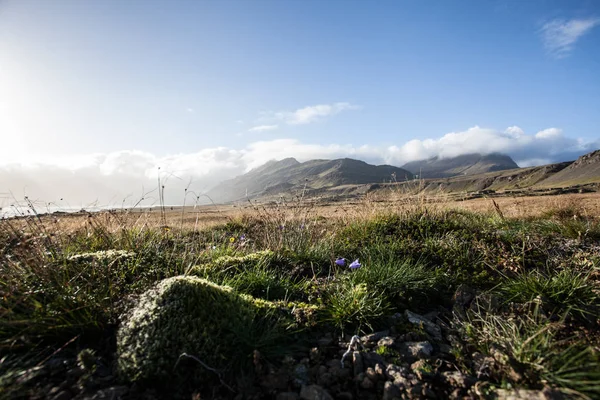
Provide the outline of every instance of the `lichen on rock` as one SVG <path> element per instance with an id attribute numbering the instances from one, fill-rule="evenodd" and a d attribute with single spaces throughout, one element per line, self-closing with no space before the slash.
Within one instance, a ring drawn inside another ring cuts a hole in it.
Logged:
<path id="1" fill-rule="evenodd" d="M 118 370 L 121 376 L 130 381 L 153 381 L 157 383 L 167 379 L 171 382 L 184 379 L 189 383 L 199 384 L 215 378 L 215 373 L 197 364 L 194 368 L 175 367 L 181 354 L 185 353 L 195 356 L 207 365 L 221 372 L 227 371 L 233 362 L 247 356 L 248 346 L 240 346 L 240 336 L 244 336 L 242 341 L 248 339 L 248 330 L 257 319 L 263 318 L 264 308 L 254 304 L 253 299 L 247 296 L 241 296 L 229 287 L 217 285 L 207 280 L 191 276 L 178 276 L 161 281 L 152 289 L 143 294 L 137 305 L 124 320 L 117 335 Z"/>

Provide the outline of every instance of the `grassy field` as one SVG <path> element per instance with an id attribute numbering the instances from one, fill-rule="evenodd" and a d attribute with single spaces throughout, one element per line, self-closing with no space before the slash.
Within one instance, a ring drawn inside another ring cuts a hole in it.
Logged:
<path id="1" fill-rule="evenodd" d="M 433 198 L 390 196 L 327 204 L 298 200 L 274 204 L 103 212 L 83 215 L 37 215 L 34 210 L 22 217 L 0 220 L 0 394 L 7 398 L 299 398 L 349 398 L 504 397 L 522 390 L 542 390 L 583 398 L 600 398 L 600 214 L 598 194 L 590 194 L 440 202 Z"/>

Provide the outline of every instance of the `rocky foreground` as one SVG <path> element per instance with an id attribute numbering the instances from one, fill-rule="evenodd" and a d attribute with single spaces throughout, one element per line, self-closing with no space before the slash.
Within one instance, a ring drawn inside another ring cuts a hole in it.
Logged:
<path id="1" fill-rule="evenodd" d="M 90 400 L 113 399 L 157 399 L 188 395 L 194 398 L 305 400 L 399 399 L 476 398 L 518 399 L 563 399 L 562 393 L 547 386 L 536 389 L 496 389 L 487 381 L 492 371 L 504 364 L 502 351 L 498 348 L 497 359 L 477 352 L 471 354 L 475 375 L 465 375 L 457 365 L 457 355 L 470 349 L 461 338 L 462 333 L 452 328 L 449 322 L 457 318 L 466 318 L 468 312 L 497 311 L 500 304 L 495 296 L 477 292 L 466 286 L 459 287 L 454 296 L 452 310 L 438 307 L 423 315 L 408 311 L 388 316 L 388 329 L 361 336 L 324 334 L 305 347 L 307 351 L 285 356 L 276 363 L 265 360 L 259 350 L 254 350 L 252 373 L 246 377 L 225 377 L 193 354 L 179 353 L 181 348 L 193 348 L 212 361 L 218 363 L 217 350 L 223 354 L 234 350 L 225 348 L 231 339 L 225 336 L 211 337 L 207 340 L 191 337 L 196 322 L 203 326 L 206 321 L 194 320 L 201 314 L 216 316 L 210 302 L 215 301 L 221 306 L 230 301 L 243 308 L 251 304 L 249 297 L 242 298 L 242 303 L 230 289 L 186 277 L 175 277 L 160 283 L 157 289 L 147 292 L 120 331 L 119 359 L 114 362 L 98 357 L 91 351 L 80 351 L 76 361 L 56 355 L 39 367 L 32 368 L 18 378 L 18 384 L 31 387 L 32 398 L 49 398 L 55 400 L 83 399 Z M 204 286 L 222 298 L 205 299 L 205 307 L 193 305 L 191 316 L 181 315 L 181 294 Z M 196 382 L 198 389 L 188 385 L 185 392 L 167 392 L 161 385 L 177 382 L 183 386 L 182 377 Z M 287 310 L 299 320 L 307 321 L 303 309 Z M 524 378 L 516 365 L 511 372 L 516 380 Z M 212 325 L 203 330 L 207 335 L 219 334 Z M 135 383 L 123 384 L 123 376 L 129 376 Z M 212 384 L 211 389 L 201 388 L 202 380 Z M 158 386 L 147 385 L 154 380 Z M 193 372 L 181 374 L 181 369 Z"/>

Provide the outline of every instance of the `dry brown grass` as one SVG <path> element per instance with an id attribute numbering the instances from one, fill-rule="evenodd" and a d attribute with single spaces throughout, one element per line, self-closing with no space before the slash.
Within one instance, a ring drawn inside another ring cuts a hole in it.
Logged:
<path id="1" fill-rule="evenodd" d="M 190 207 L 167 207 L 163 218 L 160 208 L 136 210 L 87 213 L 42 215 L 41 219 L 48 230 L 63 233 L 68 233 L 91 228 L 96 224 L 106 227 L 109 232 L 125 228 L 153 229 L 166 226 L 173 229 L 182 228 L 186 230 L 203 230 L 220 224 L 250 216 L 255 217 L 265 216 L 271 218 L 276 215 L 281 221 L 298 219 L 325 218 L 330 220 L 345 221 L 367 220 L 375 215 L 388 212 L 402 213 L 418 210 L 439 211 L 447 209 L 458 209 L 476 212 L 495 213 L 495 201 L 505 218 L 528 218 L 537 217 L 562 210 L 568 210 L 572 213 L 589 218 L 600 218 L 600 193 L 568 194 L 549 196 L 533 196 L 480 198 L 464 200 L 452 200 L 443 195 L 434 196 L 394 193 L 368 194 L 362 197 L 337 201 L 318 199 L 305 199 L 301 202 L 277 203 L 273 202 L 236 205 L 217 205 Z M 11 222 L 18 227 L 26 225 L 25 219 L 16 219 Z"/>

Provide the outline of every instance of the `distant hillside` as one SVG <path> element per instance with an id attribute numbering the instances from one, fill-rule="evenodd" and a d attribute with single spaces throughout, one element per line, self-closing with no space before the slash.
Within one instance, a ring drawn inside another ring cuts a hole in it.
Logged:
<path id="1" fill-rule="evenodd" d="M 451 177 L 425 179 L 421 181 L 418 187 L 411 183 L 395 185 L 396 189 L 406 193 L 414 194 L 418 192 L 434 195 L 463 195 L 468 193 L 472 195 L 500 195 L 509 193 L 514 194 L 545 194 L 568 193 L 574 191 L 596 190 L 600 189 L 600 149 L 580 157 L 575 161 L 564 162 L 539 166 L 498 171 L 472 175 L 459 175 Z M 380 185 L 373 190 L 387 189 L 390 185 Z"/>
<path id="2" fill-rule="evenodd" d="M 388 165 L 375 166 L 362 161 L 347 158 L 332 160 L 313 160 L 301 163 L 293 158 L 288 158 L 280 161 L 271 161 L 236 178 L 223 182 L 211 190 L 208 194 L 215 202 L 220 203 L 255 197 L 275 195 L 281 193 L 289 194 L 295 192 L 299 193 L 303 190 L 324 190 L 328 188 L 345 185 L 355 185 L 386 182 L 394 180 L 401 181 L 412 179 L 412 174 L 404 169 Z"/>
<path id="3" fill-rule="evenodd" d="M 501 154 L 496 153 L 488 155 L 474 154 L 469 154 L 448 158 L 442 158 L 436 157 L 429 159 L 410 162 L 401 167 L 413 174 L 425 179 L 430 178 L 445 178 L 457 176 L 472 175 L 518 168 L 520 167 L 508 156 Z"/>
<path id="4" fill-rule="evenodd" d="M 595 151 L 582 156 L 565 168 L 541 182 L 537 185 L 543 187 L 562 187 L 592 183 L 600 181 L 600 150 Z"/>

